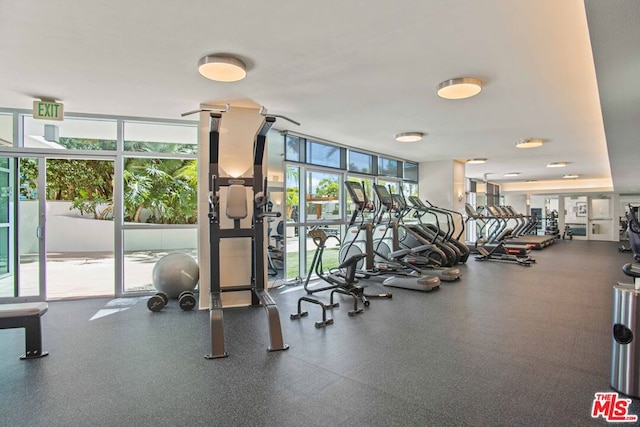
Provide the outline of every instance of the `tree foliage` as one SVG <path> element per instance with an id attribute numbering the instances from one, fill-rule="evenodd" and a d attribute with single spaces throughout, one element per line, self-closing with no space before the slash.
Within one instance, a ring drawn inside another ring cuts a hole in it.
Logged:
<path id="1" fill-rule="evenodd" d="M 315 191 L 315 197 L 330 198 L 338 198 L 339 194 L 339 185 L 337 180 L 328 178 L 323 178 L 318 184 Z"/>
<path id="2" fill-rule="evenodd" d="M 193 224 L 197 222 L 197 161 L 190 159 L 170 159 L 136 158 L 125 158 L 124 167 L 124 221 L 164 224 Z M 90 213 L 97 219 L 112 219 L 114 204 L 114 165 L 112 161 L 79 159 L 47 159 L 47 176 L 46 199 L 72 201 L 72 208 L 83 214 Z M 37 199 L 37 184 L 38 164 L 36 159 L 22 158 L 20 162 L 20 194 L 23 199 Z M 84 140 L 74 140 L 68 147 L 80 148 Z M 164 144 L 162 148 L 169 150 L 172 144 Z M 180 151 L 179 144 L 173 144 Z"/>

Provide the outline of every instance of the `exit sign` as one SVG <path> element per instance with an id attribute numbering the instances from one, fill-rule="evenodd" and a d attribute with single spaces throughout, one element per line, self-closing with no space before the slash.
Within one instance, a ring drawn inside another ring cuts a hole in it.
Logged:
<path id="1" fill-rule="evenodd" d="M 44 101 L 33 101 L 33 118 L 38 119 L 54 120 L 63 121 L 63 104 L 54 102 Z"/>

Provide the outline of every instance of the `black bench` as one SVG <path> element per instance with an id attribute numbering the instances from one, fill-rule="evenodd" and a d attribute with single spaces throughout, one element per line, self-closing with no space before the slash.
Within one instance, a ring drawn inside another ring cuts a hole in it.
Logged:
<path id="1" fill-rule="evenodd" d="M 0 329 L 19 328 L 25 328 L 25 341 L 26 353 L 19 358 L 24 359 L 30 359 L 43 357 L 48 355 L 48 352 L 42 352 L 41 316 L 48 310 L 48 304 L 43 302 L 38 302 L 34 303 L 0 304 Z"/>

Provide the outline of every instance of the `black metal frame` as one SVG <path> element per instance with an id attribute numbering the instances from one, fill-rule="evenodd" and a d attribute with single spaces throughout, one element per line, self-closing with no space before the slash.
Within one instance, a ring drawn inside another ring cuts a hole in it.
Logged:
<path id="1" fill-rule="evenodd" d="M 211 113 L 211 119 L 209 137 L 209 184 L 210 198 L 209 225 L 210 261 L 210 302 L 211 352 L 204 357 L 211 359 L 227 357 L 224 339 L 223 311 L 221 292 L 251 291 L 251 306 L 262 306 L 266 309 L 270 341 L 269 351 L 285 350 L 289 348 L 283 341 L 280 319 L 276 303 L 268 293 L 265 284 L 264 217 L 278 217 L 280 213 L 267 211 L 266 183 L 264 179 L 263 162 L 267 133 L 275 121 L 275 117 L 267 116 L 254 142 L 253 163 L 253 178 L 231 178 L 219 176 L 219 130 L 222 117 L 222 113 Z M 220 274 L 220 241 L 225 238 L 251 238 L 252 245 L 251 276 L 251 284 L 242 286 L 229 286 L 221 287 Z M 253 189 L 253 208 L 251 228 L 241 228 L 240 219 L 234 219 L 234 227 L 229 229 L 220 229 L 220 206 L 219 189 L 232 185 L 242 185 Z"/>
<path id="2" fill-rule="evenodd" d="M 43 357 L 48 355 L 48 352 L 42 350 L 41 316 L 47 311 L 47 307 L 42 310 L 39 310 L 38 313 L 31 315 L 22 315 L 0 318 L 0 329 L 25 328 L 25 354 L 19 358 L 24 360 Z"/>

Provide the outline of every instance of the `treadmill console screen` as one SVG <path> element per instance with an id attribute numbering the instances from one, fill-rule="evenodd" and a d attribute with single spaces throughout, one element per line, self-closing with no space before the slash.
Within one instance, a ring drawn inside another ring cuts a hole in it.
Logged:
<path id="1" fill-rule="evenodd" d="M 409 196 L 409 199 L 414 206 L 419 207 L 426 207 L 425 205 L 419 197 L 415 196 Z"/>
<path id="2" fill-rule="evenodd" d="M 405 204 L 404 201 L 400 195 L 396 194 L 392 194 L 392 197 L 393 201 L 399 209 L 403 209 L 405 208 Z"/>
<path id="3" fill-rule="evenodd" d="M 382 204 L 388 205 L 393 203 L 391 196 L 388 190 L 385 186 L 379 184 L 375 184 L 374 189 L 379 199 Z"/>
<path id="4" fill-rule="evenodd" d="M 349 181 L 345 181 L 345 185 L 354 203 L 358 204 L 362 204 L 366 203 L 366 195 L 365 195 L 361 184 L 357 182 Z"/>

